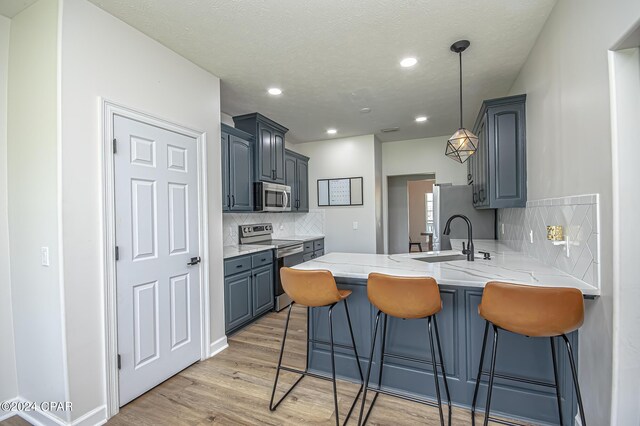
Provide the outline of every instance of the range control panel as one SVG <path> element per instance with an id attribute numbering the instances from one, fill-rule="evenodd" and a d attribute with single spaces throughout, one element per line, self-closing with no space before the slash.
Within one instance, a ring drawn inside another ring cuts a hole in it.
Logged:
<path id="1" fill-rule="evenodd" d="M 264 235 L 268 235 L 273 233 L 273 228 L 272 224 L 268 223 L 263 224 L 247 225 L 243 225 L 239 226 L 239 233 L 242 238 L 253 237 Z"/>

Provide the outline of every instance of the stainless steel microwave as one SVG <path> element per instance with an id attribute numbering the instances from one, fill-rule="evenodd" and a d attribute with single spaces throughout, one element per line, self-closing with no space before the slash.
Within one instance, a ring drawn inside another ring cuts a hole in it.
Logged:
<path id="1" fill-rule="evenodd" d="M 291 186 L 277 184 L 266 182 L 257 182 L 254 184 L 255 192 L 254 202 L 255 204 L 255 210 L 265 212 L 276 212 L 291 211 Z"/>

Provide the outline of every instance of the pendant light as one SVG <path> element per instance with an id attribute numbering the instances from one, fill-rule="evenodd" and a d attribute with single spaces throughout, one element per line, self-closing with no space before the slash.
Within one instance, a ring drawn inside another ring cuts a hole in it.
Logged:
<path id="1" fill-rule="evenodd" d="M 463 108 L 462 104 L 463 100 L 462 93 L 462 54 L 470 45 L 469 40 L 460 40 L 451 45 L 450 49 L 459 55 L 460 73 L 460 127 L 450 138 L 447 143 L 445 155 L 460 163 L 464 163 L 468 158 L 476 152 L 478 145 L 478 137 L 468 130 L 463 127 Z"/>

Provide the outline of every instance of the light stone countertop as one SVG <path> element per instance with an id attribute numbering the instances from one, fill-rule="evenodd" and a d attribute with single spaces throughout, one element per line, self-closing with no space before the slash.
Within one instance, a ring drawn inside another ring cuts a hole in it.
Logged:
<path id="1" fill-rule="evenodd" d="M 277 239 L 291 240 L 295 240 L 304 242 L 316 240 L 324 238 L 326 236 L 318 234 L 320 235 L 294 235 L 278 237 Z"/>
<path id="2" fill-rule="evenodd" d="M 242 245 L 223 246 L 223 259 L 227 259 L 235 257 L 263 251 L 268 250 L 274 249 L 276 247 L 272 245 L 257 245 L 246 244 Z"/>
<path id="3" fill-rule="evenodd" d="M 570 287 L 580 289 L 585 296 L 600 296 L 600 290 L 559 270 L 544 264 L 524 254 L 512 250 L 497 240 L 482 240 L 474 241 L 476 260 L 472 262 L 461 260 L 431 263 L 416 260 L 422 257 L 460 254 L 462 240 L 453 240 L 451 245 L 459 250 L 388 255 L 352 253 L 331 253 L 296 266 L 293 268 L 305 270 L 320 269 L 330 270 L 336 278 L 367 279 L 369 273 L 374 272 L 402 276 L 429 276 L 435 278 L 438 283 L 442 285 L 483 288 L 488 281 L 503 281 L 529 285 L 552 287 Z M 479 250 L 491 252 L 491 260 L 483 260 Z"/>

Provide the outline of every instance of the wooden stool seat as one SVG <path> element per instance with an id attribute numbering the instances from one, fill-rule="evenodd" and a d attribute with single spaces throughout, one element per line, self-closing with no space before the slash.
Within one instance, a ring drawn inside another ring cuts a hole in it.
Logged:
<path id="1" fill-rule="evenodd" d="M 438 284 L 435 279 L 428 277 L 399 277 L 376 273 L 371 273 L 368 277 L 367 289 L 369 301 L 382 312 L 394 317 L 407 319 L 412 318 L 425 318 L 433 315 L 441 311 L 442 305 Z"/>
<path id="2" fill-rule="evenodd" d="M 485 287 L 481 303 L 478 309 L 479 315 L 493 324 L 505 330 L 531 337 L 545 337 L 560 336 L 577 330 L 584 323 L 584 309 L 583 294 L 576 288 L 556 288 L 521 285 L 499 282 L 489 282 Z"/>

